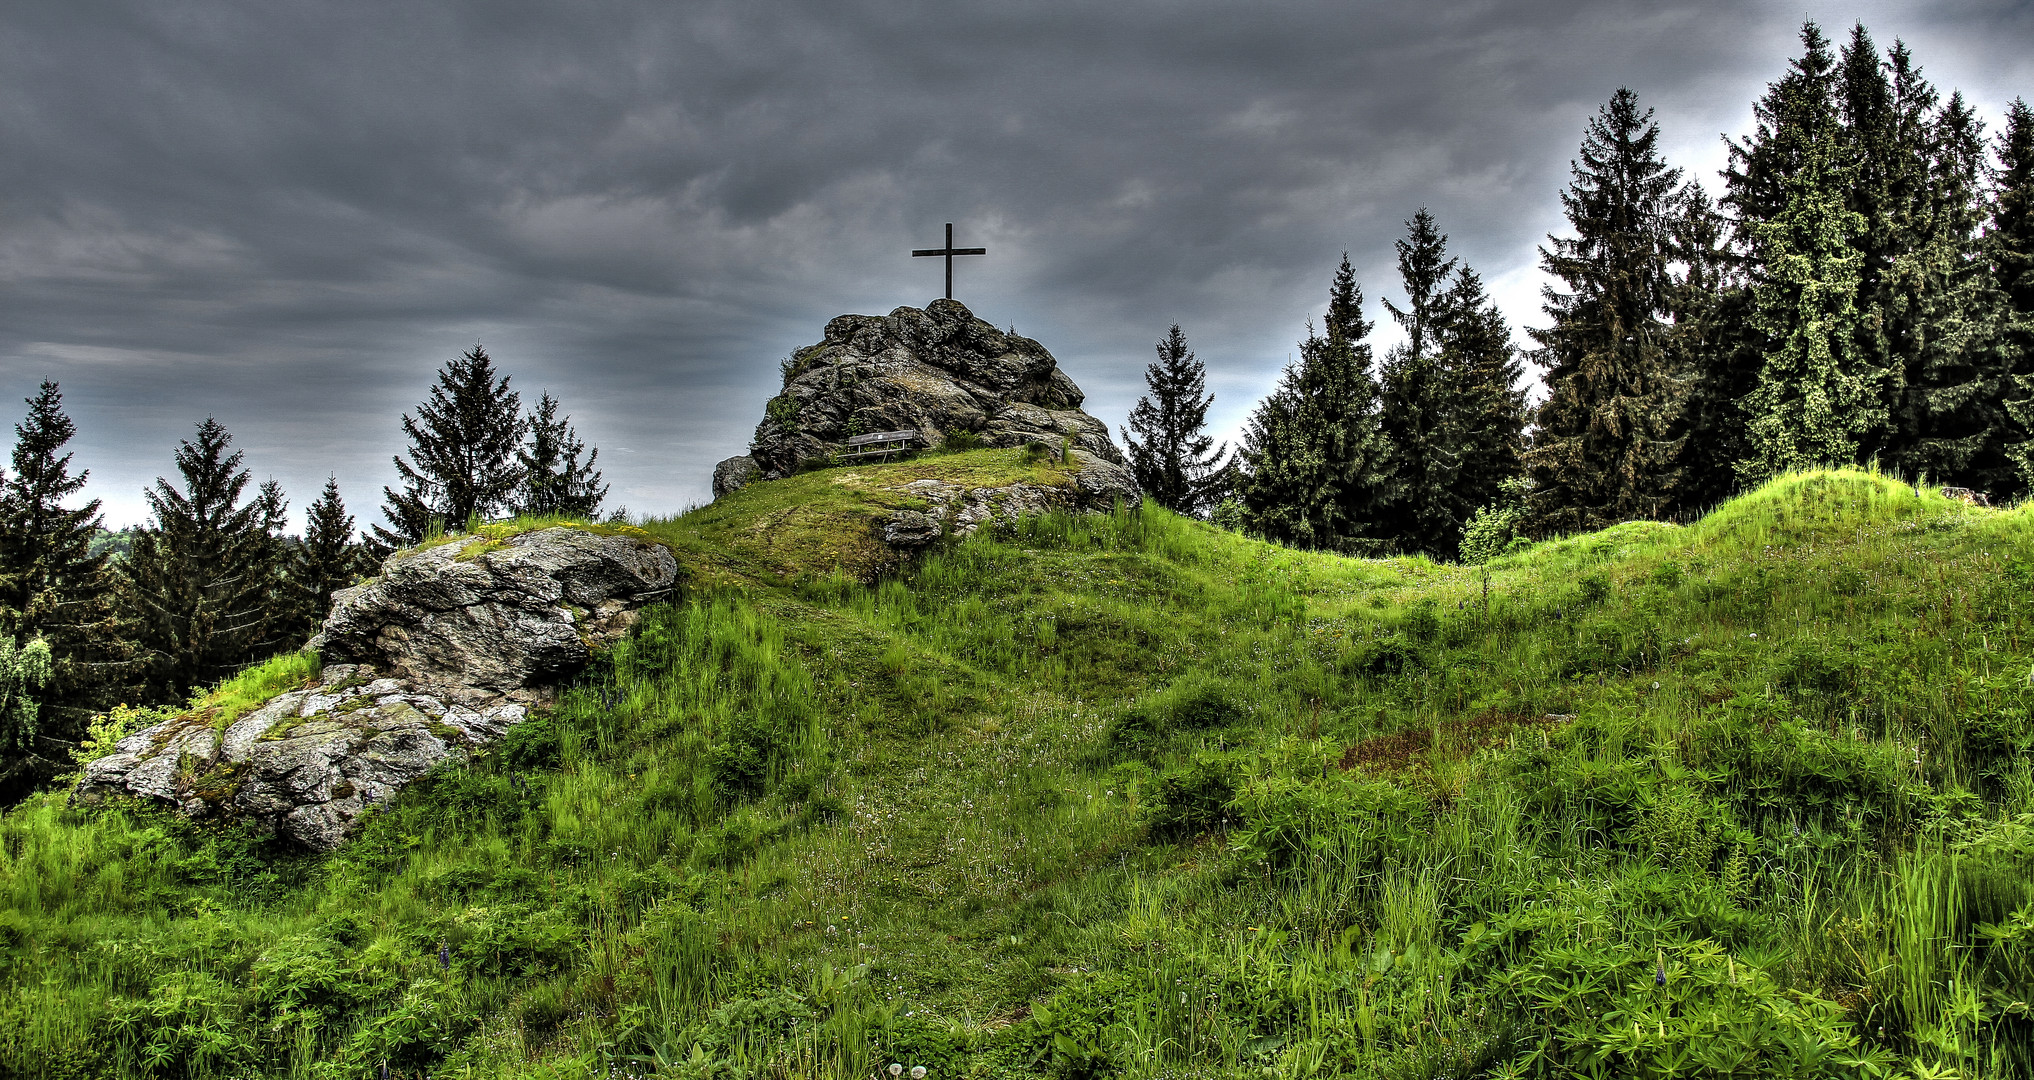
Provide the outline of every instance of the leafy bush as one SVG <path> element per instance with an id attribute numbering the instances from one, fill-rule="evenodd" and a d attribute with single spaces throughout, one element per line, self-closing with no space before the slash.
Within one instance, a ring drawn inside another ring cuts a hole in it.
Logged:
<path id="1" fill-rule="evenodd" d="M 1414 823 L 1425 817 L 1428 804 L 1420 796 L 1388 782 L 1359 780 L 1340 773 L 1328 778 L 1303 780 L 1277 775 L 1250 780 L 1227 806 L 1239 822 L 1231 845 L 1248 856 L 1281 866 L 1304 862 L 1311 857 L 1332 855 L 1345 865 L 1366 866 L 1396 843 L 1411 837 Z"/>
<path id="2" fill-rule="evenodd" d="M 541 714 L 524 720 L 511 726 L 498 745 L 497 752 L 504 764 L 513 769 L 524 770 L 540 770 L 556 767 L 560 761 L 562 751 L 559 724 L 551 714 Z"/>
<path id="3" fill-rule="evenodd" d="M 1373 681 L 1392 678 L 1422 670 L 1428 665 L 1426 653 L 1403 634 L 1395 634 L 1367 642 L 1349 652 L 1341 661 L 1340 668 L 1343 673 Z"/>
<path id="4" fill-rule="evenodd" d="M 1153 785 L 1145 811 L 1145 823 L 1150 834 L 1156 839 L 1171 840 L 1190 838 L 1222 826 L 1228 819 L 1228 804 L 1235 795 L 1236 770 L 1232 762 L 1218 755 L 1201 753 L 1185 766 L 1164 772 Z"/>
<path id="5" fill-rule="evenodd" d="M 1518 478 L 1501 482 L 1499 499 L 1475 511 L 1465 525 L 1460 547 L 1461 558 L 1464 563 L 1475 565 L 1528 548 L 1531 542 L 1523 534 L 1530 513 L 1527 505 L 1531 484 L 1529 480 Z"/>
<path id="6" fill-rule="evenodd" d="M 943 452 L 954 453 L 979 449 L 986 445 L 985 440 L 976 432 L 960 427 L 943 433 L 939 447 Z"/>
<path id="7" fill-rule="evenodd" d="M 1138 755 L 1150 755 L 1177 733 L 1203 732 L 1242 723 L 1250 714 L 1238 696 L 1228 685 L 1218 680 L 1196 674 L 1178 681 L 1125 711 L 1110 725 L 1108 738 L 1113 749 Z"/>

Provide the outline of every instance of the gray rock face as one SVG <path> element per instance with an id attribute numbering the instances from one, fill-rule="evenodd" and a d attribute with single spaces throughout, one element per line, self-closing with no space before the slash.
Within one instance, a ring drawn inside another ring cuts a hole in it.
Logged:
<path id="1" fill-rule="evenodd" d="M 716 465 L 713 476 L 712 488 L 715 499 L 746 486 L 761 476 L 761 470 L 753 457 L 742 455 L 722 460 Z"/>
<path id="2" fill-rule="evenodd" d="M 549 697 L 549 684 L 585 665 L 593 648 L 626 632 L 640 606 L 669 592 L 676 580 L 677 564 L 669 549 L 648 540 L 560 526 L 494 542 L 475 536 L 390 556 L 378 578 L 337 594 L 324 630 L 312 643 L 328 663 L 312 686 L 280 694 L 219 731 L 200 717 L 180 717 L 133 734 L 86 768 L 73 797 L 89 803 L 114 795 L 162 799 L 192 817 L 226 817 L 259 823 L 310 848 L 337 846 L 356 817 L 447 759 L 461 758 L 497 738 Z"/>
<path id="3" fill-rule="evenodd" d="M 593 647 L 622 636 L 633 622 L 635 608 L 670 591 L 678 568 L 670 550 L 648 540 L 558 527 L 525 534 L 497 543 L 475 536 L 425 549 L 399 552 L 385 561 L 380 577 L 335 594 L 333 608 L 313 645 L 327 661 L 371 663 L 395 677 L 421 685 L 499 693 L 557 678 L 586 664 Z"/>
<path id="4" fill-rule="evenodd" d="M 327 665 L 315 687 L 279 695 L 220 732 L 196 720 L 171 721 L 122 739 L 112 754 L 88 764 L 75 795 L 88 804 L 113 795 L 152 797 L 172 804 L 190 817 L 228 817 L 257 823 L 309 847 L 324 850 L 339 844 L 353 820 L 447 758 L 460 757 L 496 738 L 528 714 L 526 702 L 502 700 L 473 707 L 419 692 L 364 665 Z"/>
<path id="5" fill-rule="evenodd" d="M 823 342 L 797 351 L 782 393 L 769 403 L 749 455 L 758 479 L 777 479 L 795 472 L 802 461 L 840 451 L 852 433 L 904 430 L 917 431 L 917 446 L 928 447 L 957 432 L 972 432 L 988 446 L 1010 448 L 1037 441 L 1057 451 L 1070 434 L 1073 447 L 1100 461 L 1120 466 L 1125 462 L 1104 423 L 1080 410 L 1084 395 L 1039 342 L 1001 332 L 953 300 L 940 299 L 923 310 L 902 306 L 887 316 L 842 315 L 828 323 Z M 745 468 L 736 457 L 716 468 L 716 495 Z"/>

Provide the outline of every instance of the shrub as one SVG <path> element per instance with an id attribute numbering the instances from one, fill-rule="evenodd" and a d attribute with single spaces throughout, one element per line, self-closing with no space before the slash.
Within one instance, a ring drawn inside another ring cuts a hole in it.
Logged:
<path id="1" fill-rule="evenodd" d="M 1340 665 L 1343 674 L 1371 680 L 1387 679 L 1418 671 L 1427 666 L 1427 659 L 1423 651 L 1401 634 L 1393 634 L 1386 637 L 1365 643 L 1345 656 Z"/>
<path id="2" fill-rule="evenodd" d="M 1531 544 L 1522 534 L 1529 516 L 1526 500 L 1530 492 L 1531 482 L 1520 478 L 1504 481 L 1500 486 L 1499 500 L 1477 510 L 1465 524 L 1460 547 L 1462 562 L 1473 565 L 1481 564 L 1499 556 L 1519 551 Z"/>
<path id="3" fill-rule="evenodd" d="M 768 779 L 771 764 L 780 749 L 777 735 L 763 717 L 751 712 L 740 712 L 730 720 L 721 740 L 714 744 L 709 755 L 709 763 L 716 787 L 726 799 L 734 799 L 761 793 Z"/>
<path id="4" fill-rule="evenodd" d="M 1248 711 L 1225 683 L 1202 676 L 1196 675 L 1184 678 L 1126 711 L 1109 727 L 1109 741 L 1113 749 L 1139 755 L 1147 755 L 1160 748 L 1174 733 L 1206 731 L 1231 726 L 1247 719 Z"/>
<path id="5" fill-rule="evenodd" d="M 1233 845 L 1251 857 L 1282 866 L 1301 862 L 1311 855 L 1334 852 L 1363 864 L 1382 854 L 1393 842 L 1411 838 L 1411 821 L 1424 815 L 1426 804 L 1420 797 L 1386 781 L 1358 781 L 1341 774 L 1326 779 L 1300 780 L 1283 775 L 1254 780 L 1233 797 L 1228 806 L 1239 822 Z"/>
<path id="6" fill-rule="evenodd" d="M 951 453 L 968 451 L 982 448 L 986 443 L 978 433 L 963 428 L 944 432 L 939 446 L 942 451 Z"/>
<path id="7" fill-rule="evenodd" d="M 525 770 L 542 770 L 556 767 L 561 760 L 562 748 L 558 723 L 550 714 L 528 718 L 511 726 L 501 740 L 498 752 L 503 763 L 512 769 Z"/>
<path id="8" fill-rule="evenodd" d="M 1239 533 L 1244 532 L 1247 519 L 1246 510 L 1241 502 L 1232 497 L 1223 499 L 1210 513 L 1210 520 L 1216 527 Z"/>
<path id="9" fill-rule="evenodd" d="M 1185 766 L 1162 774 L 1153 786 L 1144 817 L 1148 831 L 1155 839 L 1170 840 L 1190 838 L 1220 827 L 1228 820 L 1227 805 L 1235 795 L 1235 770 L 1233 764 L 1223 757 L 1203 753 Z"/>

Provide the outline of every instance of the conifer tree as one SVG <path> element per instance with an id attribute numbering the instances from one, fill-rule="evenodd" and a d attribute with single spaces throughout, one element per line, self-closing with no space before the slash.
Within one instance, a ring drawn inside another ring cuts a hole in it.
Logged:
<path id="1" fill-rule="evenodd" d="M 1298 547 L 1348 551 L 1368 550 L 1375 545 L 1374 522 L 1393 489 L 1387 466 L 1388 446 L 1379 426 L 1376 382 L 1371 373 L 1370 324 L 1361 317 L 1361 294 L 1345 254 L 1332 286 L 1325 336 L 1309 328 L 1296 363 L 1285 368 L 1278 387 L 1258 407 L 1246 425 L 1235 482 L 1245 528 L 1269 539 Z"/>
<path id="2" fill-rule="evenodd" d="M 400 454 L 393 459 L 404 490 L 385 489 L 384 514 L 391 527 L 373 527 L 378 545 L 391 548 L 419 542 L 436 522 L 444 528 L 463 528 L 470 519 L 488 517 L 510 506 L 522 474 L 517 452 L 527 423 L 520 412 L 520 396 L 509 388 L 509 376 L 496 376 L 490 356 L 479 345 L 443 366 L 427 400 L 419 405 L 415 417 L 404 413 L 401 424 L 411 444 L 408 462 Z"/>
<path id="3" fill-rule="evenodd" d="M 1887 422 L 1886 372 L 1863 347 L 1858 302 L 1862 257 L 1852 240 L 1864 229 L 1864 217 L 1847 206 L 1849 182 L 1833 92 L 1836 75 L 1826 41 L 1812 21 L 1803 28 L 1804 54 L 1758 106 L 1759 136 L 1749 151 L 1732 150 L 1747 167 L 1732 172 L 1734 203 L 1749 212 L 1741 223 L 1753 268 L 1751 323 L 1765 340 L 1758 383 L 1744 402 L 1750 453 L 1737 466 L 1740 476 L 1752 481 L 1790 469 L 1859 462 L 1867 439 Z"/>
<path id="4" fill-rule="evenodd" d="M 1504 317 L 1485 292 L 1479 275 L 1466 266 L 1458 269 L 1445 300 L 1446 318 L 1442 326 L 1440 367 L 1449 393 L 1451 420 L 1456 442 L 1457 474 L 1451 497 L 1456 510 L 1481 508 L 1497 500 L 1506 483 L 1522 475 L 1525 431 L 1527 424 L 1526 391 L 1518 386 L 1524 374 L 1523 364 Z M 1455 543 L 1451 538 L 1440 553 L 1452 556 Z"/>
<path id="5" fill-rule="evenodd" d="M 596 517 L 608 490 L 595 466 L 599 450 L 595 449 L 589 454 L 569 422 L 570 417 L 557 417 L 558 401 L 546 391 L 525 421 L 529 438 L 518 454 L 521 475 L 513 505 L 516 513 L 536 516 L 553 515 L 590 518 Z"/>
<path id="6" fill-rule="evenodd" d="M 1219 500 L 1227 445 L 1217 448 L 1205 431 L 1206 413 L 1214 398 L 1206 392 L 1206 369 L 1189 348 L 1181 327 L 1175 323 L 1156 347 L 1158 360 L 1146 366 L 1147 392 L 1129 413 L 1129 428 L 1123 431 L 1132 471 L 1144 493 L 1166 509 L 1193 517 L 1203 514 Z"/>
<path id="7" fill-rule="evenodd" d="M 116 608 L 117 582 L 104 555 L 91 554 L 91 540 L 102 523 L 97 499 L 72 510 L 63 504 L 85 485 L 90 472 L 70 473 L 72 454 L 63 450 L 75 433 L 56 383 L 44 381 L 16 430 L 17 440 L 12 457 L 13 471 L 0 490 L 0 564 L 7 568 L 0 580 L 0 633 L 23 644 L 43 641 L 50 651 L 50 678 L 35 690 L 40 707 L 35 742 L 9 760 L 19 769 L 1 763 L 0 800 L 7 802 L 63 765 L 92 712 L 107 705 L 131 667 Z"/>
<path id="8" fill-rule="evenodd" d="M 1685 383 L 1677 464 L 1680 487 L 1667 501 L 1666 514 L 1681 520 L 1697 517 L 1737 492 L 1736 463 L 1751 454 L 1743 405 L 1754 387 L 1762 364 L 1763 339 L 1749 324 L 1751 297 L 1740 260 L 1731 252 L 1725 221 L 1700 185 L 1692 182 L 1682 189 L 1671 230 L 1673 255 L 1683 268 L 1669 288 L 1669 313 L 1673 322 L 1667 343 L 1676 376 Z"/>
<path id="9" fill-rule="evenodd" d="M 1998 346 L 2000 296 L 1982 249 L 1984 146 L 1982 122 L 1957 92 L 1929 122 L 1924 202 L 1916 213 L 1911 243 L 1895 264 L 1896 281 L 1881 321 L 1895 330 L 1895 366 L 1889 374 L 1899 389 L 1892 402 L 1891 444 L 1880 454 L 1882 463 L 1909 477 L 1921 477 L 2007 496 L 2019 487 L 2007 447 L 2017 427 L 2004 405 L 2011 392 L 2013 363 Z"/>
<path id="10" fill-rule="evenodd" d="M 353 516 L 347 513 L 334 477 L 329 477 L 318 499 L 307 510 L 306 529 L 301 542 L 292 549 L 289 574 L 296 617 L 295 636 L 314 631 L 330 611 L 333 592 L 351 586 L 365 568 L 364 551 L 352 540 L 355 524 Z"/>
<path id="11" fill-rule="evenodd" d="M 1408 297 L 1406 309 L 1383 300 L 1386 310 L 1407 334 L 1407 342 L 1388 352 L 1381 374 L 1381 423 L 1390 445 L 1389 468 L 1399 486 L 1381 518 L 1380 533 L 1396 549 L 1449 557 L 1459 541 L 1460 527 L 1475 507 L 1458 499 L 1457 480 L 1462 466 L 1450 374 L 1443 368 L 1442 332 L 1452 319 L 1447 285 L 1459 261 L 1446 255 L 1446 236 L 1439 232 L 1429 211 L 1423 206 L 1407 224 L 1407 237 L 1395 242 L 1401 285 Z"/>
<path id="12" fill-rule="evenodd" d="M 1667 322 L 1678 294 L 1669 266 L 1676 256 L 1673 229 L 1685 216 L 1679 170 L 1669 167 L 1658 154 L 1659 129 L 1632 91 L 1622 88 L 1589 120 L 1571 182 L 1560 198 L 1575 237 L 1551 237 L 1541 251 L 1542 267 L 1570 291 L 1547 290 L 1545 310 L 1553 325 L 1531 332 L 1542 346 L 1549 397 L 1538 410 L 1539 431 L 1527 460 L 1536 489 L 1537 531 L 1560 532 L 1599 528 L 1627 519 L 1663 516 L 1681 493 L 1682 414 L 1688 387 L 1673 353 L 1673 327 Z"/>
<path id="13" fill-rule="evenodd" d="M 2034 487 L 2034 112 L 2022 98 L 2010 105 L 1996 149 L 1999 158 L 1991 214 L 1984 247 L 1996 291 L 1994 336 L 1995 364 L 2009 378 L 2006 406 L 2014 426 L 2001 440 L 2017 471 L 2020 493 Z"/>
<path id="14" fill-rule="evenodd" d="M 1857 362 L 1883 372 L 1889 423 L 1885 429 L 1864 433 L 1860 453 L 1900 448 L 1896 407 L 1901 394 L 1902 353 L 1912 353 L 1912 327 L 1894 326 L 1891 317 L 1900 278 L 1898 265 L 1915 241 L 1926 184 L 1925 131 L 1934 93 L 1910 66 L 1904 88 L 1906 101 L 1896 102 L 1887 67 L 1863 24 L 1857 23 L 1838 56 L 1832 87 L 1837 114 L 1834 184 L 1842 190 L 1845 208 L 1857 216 L 1858 226 L 1846 239 L 1857 256 L 1857 319 L 1853 322 Z"/>
<path id="15" fill-rule="evenodd" d="M 280 538 L 286 507 L 278 484 L 264 483 L 253 500 L 240 501 L 250 479 L 240 451 L 227 452 L 232 436 L 213 418 L 199 424 L 195 440 L 180 440 L 175 457 L 183 487 L 159 477 L 153 490 L 144 493 L 153 520 L 137 536 L 124 567 L 140 645 L 149 668 L 149 686 L 155 701 L 173 701 L 277 650 L 287 611 L 281 603 Z"/>

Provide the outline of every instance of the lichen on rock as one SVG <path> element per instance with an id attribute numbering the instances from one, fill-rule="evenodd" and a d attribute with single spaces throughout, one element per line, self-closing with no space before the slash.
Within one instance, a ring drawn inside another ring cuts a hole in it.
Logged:
<path id="1" fill-rule="evenodd" d="M 749 454 L 723 461 L 715 470 L 716 497 L 755 480 L 789 477 L 806 461 L 841 453 L 856 434 L 911 430 L 915 447 L 930 448 L 963 431 L 988 447 L 1014 448 L 1038 441 L 1056 452 L 1065 444 L 1106 466 L 1122 469 L 1125 462 L 1105 423 L 1081 410 L 1084 394 L 1039 342 L 999 330 L 957 302 L 941 298 L 922 309 L 899 307 L 886 316 L 842 315 L 828 323 L 821 343 L 798 350 L 787 367 L 784 388 L 765 410 Z"/>
<path id="2" fill-rule="evenodd" d="M 315 850 L 336 847 L 358 816 L 446 760 L 463 759 L 550 700 L 558 682 L 585 666 L 595 649 L 627 632 L 639 607 L 671 592 L 678 574 L 671 551 L 648 538 L 560 526 L 495 540 L 477 535 L 391 555 L 376 578 L 335 595 L 333 610 L 313 644 L 327 662 L 314 684 L 275 697 L 219 730 L 199 715 L 183 716 L 132 734 L 86 767 L 73 797 L 87 803 L 118 796 L 158 799 L 193 817 L 220 817 L 257 823 Z"/>

